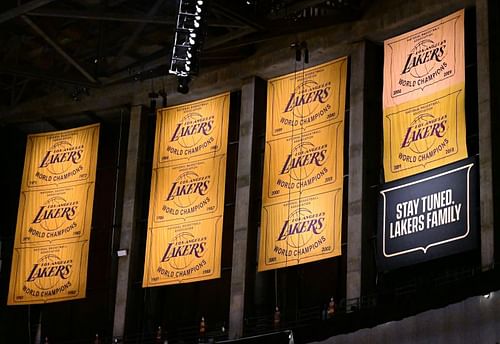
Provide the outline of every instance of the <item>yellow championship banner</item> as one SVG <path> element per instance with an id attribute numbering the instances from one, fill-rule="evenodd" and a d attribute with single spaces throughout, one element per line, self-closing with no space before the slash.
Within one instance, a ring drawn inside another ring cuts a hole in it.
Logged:
<path id="1" fill-rule="evenodd" d="M 275 78 L 268 81 L 268 99 L 273 99 L 267 103 L 267 113 L 266 140 L 276 136 L 288 135 L 297 130 L 306 130 L 312 126 L 339 121 L 343 122 L 345 105 L 347 58 L 305 69 L 304 73 L 298 72 Z"/>
<path id="2" fill-rule="evenodd" d="M 417 168 L 424 170 L 435 168 L 467 157 L 467 152 L 465 146 L 465 133 L 464 114 L 460 109 L 464 109 L 464 103 L 463 88 L 459 88 L 455 92 L 448 94 L 448 90 L 439 92 L 429 97 L 423 97 L 415 101 L 406 103 L 407 107 L 400 107 L 398 112 L 387 114 L 384 118 L 384 127 L 389 129 L 389 134 L 386 138 L 386 147 L 384 147 L 384 160 L 389 162 L 389 170 L 386 169 L 386 181 L 388 175 L 401 177 L 414 174 Z"/>
<path id="3" fill-rule="evenodd" d="M 146 259 L 143 284 L 150 287 L 170 284 L 191 282 L 216 278 L 220 277 L 220 273 L 222 222 L 222 215 L 197 221 L 178 224 L 148 231 L 148 242 L 146 248 Z"/>
<path id="4" fill-rule="evenodd" d="M 343 126 L 341 121 L 298 135 L 266 142 L 266 151 L 264 169 L 264 175 L 269 177 L 265 179 L 263 201 L 267 204 L 283 198 L 287 199 L 291 195 L 299 194 L 304 195 L 318 192 L 318 188 L 321 190 L 333 187 L 341 187 L 342 181 L 342 160 L 338 158 L 338 152 L 343 148 Z"/>
<path id="5" fill-rule="evenodd" d="M 205 157 L 212 157 L 215 155 L 225 154 L 227 146 L 228 116 L 222 116 L 217 113 L 229 113 L 229 96 L 223 94 L 217 96 L 190 103 L 158 110 L 157 114 L 156 141 L 157 147 L 154 158 L 154 167 L 159 167 L 169 165 L 179 160 L 183 161 Z"/>
<path id="6" fill-rule="evenodd" d="M 462 159 L 467 157 L 465 114 L 465 66 L 464 43 L 464 11 L 462 10 L 437 21 L 384 42 L 384 86 L 383 90 L 384 162 L 385 181 L 389 181 L 412 175 Z"/>
<path id="7" fill-rule="evenodd" d="M 220 95 L 181 105 L 158 110 L 152 178 L 143 283 L 143 287 L 150 287 L 207 280 L 220 277 L 226 164 L 230 93 Z"/>
<path id="8" fill-rule="evenodd" d="M 342 201 L 342 188 L 332 191 L 262 207 L 262 224 L 261 243 L 259 254 L 259 270 L 261 271 L 311 262 L 335 256 L 341 255 L 341 223 Z"/>
<path id="9" fill-rule="evenodd" d="M 226 161 L 226 156 L 222 155 L 217 157 L 190 162 L 185 164 L 160 168 L 153 171 L 152 188 L 155 192 L 151 214 L 150 227 L 154 228 L 174 223 L 217 215 L 222 215 L 223 209 Z"/>
<path id="10" fill-rule="evenodd" d="M 24 191 L 41 188 L 59 186 L 66 184 L 89 182 L 95 182 L 95 169 L 97 157 L 97 148 L 99 136 L 99 126 L 92 125 L 87 127 L 65 130 L 43 134 L 29 135 L 27 143 L 24 174 L 21 188 Z"/>
<path id="11" fill-rule="evenodd" d="M 86 241 L 62 243 L 46 246 L 39 246 L 22 248 L 14 247 L 12 270 L 8 303 L 10 305 L 36 304 L 71 300 L 85 297 L 88 251 L 88 240 Z"/>
<path id="12" fill-rule="evenodd" d="M 86 290 L 87 266 L 96 170 L 98 141 L 99 137 L 99 125 L 90 125 L 85 127 L 28 136 L 24 170 L 21 188 L 8 300 L 8 305 L 36 304 L 63 301 L 84 298 Z"/>
<path id="13" fill-rule="evenodd" d="M 60 188 L 30 192 L 21 192 L 20 201 L 20 209 L 19 213 L 23 215 L 19 220 L 18 230 L 16 233 L 16 244 L 31 244 L 64 241 L 71 240 L 69 241 L 79 240 L 80 237 L 87 238 L 89 237 L 90 224 L 92 212 L 92 205 L 94 190 L 94 183 L 86 183 L 79 185 L 70 185 Z"/>
<path id="14" fill-rule="evenodd" d="M 291 266 L 341 255 L 341 237 L 343 170 L 344 124 L 347 69 L 348 59 L 345 57 L 340 59 L 273 79 L 268 81 L 268 92 L 266 138 L 263 184 L 263 199 L 260 242 L 258 270 L 261 271 Z"/>

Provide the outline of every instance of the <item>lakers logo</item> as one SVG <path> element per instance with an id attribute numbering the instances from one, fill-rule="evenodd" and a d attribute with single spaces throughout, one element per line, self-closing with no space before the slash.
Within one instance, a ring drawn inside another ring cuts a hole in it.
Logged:
<path id="1" fill-rule="evenodd" d="M 204 152 L 206 150 L 217 150 L 216 138 L 213 134 L 215 126 L 215 117 L 212 115 L 206 116 L 196 113 L 191 113 L 183 117 L 181 121 L 176 124 L 168 143 L 166 146 L 166 153 L 176 156 L 183 156 L 188 157 L 192 155 Z M 171 159 L 167 154 L 161 158 L 162 162 Z"/>
<path id="2" fill-rule="evenodd" d="M 426 39 L 421 41 L 412 48 L 406 59 L 402 68 L 398 84 L 399 86 L 411 88 L 423 88 L 427 85 L 437 82 L 453 75 L 453 68 L 449 66 L 446 59 L 447 55 L 447 41 L 443 40 L 439 42 L 435 42 L 429 39 Z M 402 89 L 394 89 L 392 96 L 398 96 L 406 93 Z"/>
<path id="3" fill-rule="evenodd" d="M 172 269 L 179 270 L 183 270 L 192 265 L 195 259 L 197 260 L 202 258 L 205 254 L 207 242 L 205 237 L 197 238 L 192 234 L 188 232 L 181 232 L 173 238 L 171 242 L 167 246 L 160 263 L 168 263 Z"/>
<path id="4" fill-rule="evenodd" d="M 447 125 L 446 115 L 436 119 L 432 114 L 424 113 L 419 115 L 412 121 L 407 129 L 403 140 L 401 144 L 401 148 L 408 148 L 416 154 L 421 154 L 426 152 L 433 148 L 437 139 L 442 137 L 446 134 Z"/>
<path id="5" fill-rule="evenodd" d="M 55 175 L 59 175 L 64 173 L 68 171 L 73 166 L 77 164 L 81 161 L 83 154 L 83 146 L 73 146 L 70 142 L 66 141 L 60 141 L 51 146 L 45 154 L 42 159 L 38 167 L 41 168 L 46 168 L 51 174 Z"/>
<path id="6" fill-rule="evenodd" d="M 170 140 L 172 142 L 177 141 L 181 146 L 185 148 L 189 148 L 194 146 L 198 144 L 203 138 L 211 134 L 213 130 L 214 124 L 214 120 L 213 116 L 204 117 L 200 114 L 196 113 L 192 113 L 185 116 L 180 123 L 178 123 L 174 131 Z"/>
<path id="7" fill-rule="evenodd" d="M 325 213 L 321 212 L 316 214 L 305 208 L 299 208 L 291 213 L 287 219 L 284 222 L 278 237 L 277 241 L 287 240 L 288 245 L 294 248 L 299 248 L 305 246 L 314 236 L 319 234 L 323 231 L 325 220 Z"/>
<path id="8" fill-rule="evenodd" d="M 310 142 L 304 142 L 295 146 L 287 157 L 281 168 L 279 175 L 286 175 L 286 177 L 277 177 L 276 183 L 280 188 L 300 190 L 301 189 L 311 187 L 325 179 L 324 177 L 329 171 L 325 164 L 328 157 L 328 145 L 316 146 Z M 279 195 L 279 189 L 278 192 L 273 190 L 271 195 Z"/>
<path id="9" fill-rule="evenodd" d="M 43 290 L 47 290 L 55 287 L 62 281 L 66 280 L 70 277 L 72 270 L 72 260 L 63 260 L 59 257 L 53 254 L 48 254 L 41 257 L 33 266 L 25 282 L 33 282 L 38 289 Z"/>
<path id="10" fill-rule="evenodd" d="M 308 141 L 297 145 L 293 148 L 291 154 L 288 155 L 280 173 L 282 175 L 288 173 L 290 173 L 291 178 L 295 180 L 300 180 L 308 177 L 313 173 L 315 168 L 323 165 L 326 159 L 326 145 L 318 147 Z"/>
<path id="11" fill-rule="evenodd" d="M 204 196 L 208 191 L 210 183 L 210 177 L 208 176 L 201 177 L 196 173 L 192 171 L 188 171 L 179 175 L 172 184 L 165 201 L 172 201 L 179 207 L 186 208 L 194 204 L 200 196 Z"/>
<path id="12" fill-rule="evenodd" d="M 331 92 L 330 82 L 319 84 L 313 80 L 306 80 L 296 87 L 290 97 L 283 111 L 285 113 L 292 112 L 295 117 L 303 118 L 315 112 L 321 104 L 326 102 L 329 99 Z"/>
<path id="13" fill-rule="evenodd" d="M 446 41 L 436 43 L 431 40 L 427 39 L 418 43 L 411 51 L 407 58 L 405 65 L 401 74 L 405 74 L 408 73 L 415 78 L 422 78 L 428 75 L 435 69 L 436 65 L 444 59 L 446 54 Z"/>
<path id="14" fill-rule="evenodd" d="M 449 143 L 447 136 L 448 122 L 446 114 L 438 117 L 428 113 L 423 113 L 415 117 L 406 130 L 400 146 L 400 150 L 398 157 L 401 161 L 411 163 L 419 162 L 424 164 L 429 161 L 442 151 L 446 154 L 454 153 L 454 147 L 446 148 Z"/>
<path id="15" fill-rule="evenodd" d="M 78 205 L 78 201 L 72 202 L 67 202 L 63 197 L 57 196 L 49 199 L 39 208 L 31 224 L 39 224 L 45 231 L 54 231 L 59 229 L 73 220 L 77 213 Z"/>

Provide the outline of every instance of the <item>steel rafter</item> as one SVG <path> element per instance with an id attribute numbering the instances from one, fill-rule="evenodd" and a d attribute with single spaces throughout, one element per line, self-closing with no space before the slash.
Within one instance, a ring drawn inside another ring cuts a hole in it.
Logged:
<path id="1" fill-rule="evenodd" d="M 72 65 L 84 76 L 92 83 L 97 83 L 97 80 L 82 67 L 77 61 L 64 51 L 62 47 L 49 36 L 37 25 L 26 16 L 23 14 L 22 18 L 30 27 L 58 52 L 66 61 Z"/>
<path id="2" fill-rule="evenodd" d="M 55 1 L 56 0 L 34 0 L 27 3 L 18 6 L 12 9 L 7 11 L 0 14 L 0 23 L 2 23 L 11 19 L 15 18 L 28 12 L 36 9 L 43 6 Z"/>
<path id="3" fill-rule="evenodd" d="M 176 17 L 171 17 L 148 15 L 107 12 L 86 11 L 82 10 L 38 9 L 40 10 L 31 11 L 26 15 L 31 16 L 50 17 L 59 18 L 109 21 L 122 22 L 130 22 L 165 25 L 176 25 Z M 207 26 L 214 27 L 219 27 L 236 28 L 247 27 L 248 25 L 237 23 L 231 23 L 226 20 L 210 20 Z"/>

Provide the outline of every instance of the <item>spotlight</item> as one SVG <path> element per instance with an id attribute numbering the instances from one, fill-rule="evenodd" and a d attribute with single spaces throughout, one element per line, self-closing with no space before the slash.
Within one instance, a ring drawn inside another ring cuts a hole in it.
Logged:
<path id="1" fill-rule="evenodd" d="M 197 74 L 199 69 L 198 62 L 198 55 L 201 51 L 201 47 L 203 42 L 203 22 L 201 13 L 206 10 L 202 7 L 206 5 L 204 0 L 180 0 L 175 34 L 169 73 L 176 75 L 179 79 L 179 87 L 178 89 L 180 93 L 187 93 L 188 89 L 187 85 L 189 81 L 184 78 Z"/>
<path id="2" fill-rule="evenodd" d="M 486 299 L 490 298 L 490 293 L 486 293 L 488 294 L 484 294 L 483 297 Z"/>
<path id="3" fill-rule="evenodd" d="M 178 86 L 177 91 L 182 94 L 186 94 L 189 92 L 189 88 L 188 83 L 189 85 L 190 80 L 189 76 L 179 76 L 178 79 Z"/>
<path id="4" fill-rule="evenodd" d="M 201 16 L 196 14 L 182 13 L 179 17 L 179 28 L 181 29 L 185 29 L 191 32 L 200 27 Z"/>

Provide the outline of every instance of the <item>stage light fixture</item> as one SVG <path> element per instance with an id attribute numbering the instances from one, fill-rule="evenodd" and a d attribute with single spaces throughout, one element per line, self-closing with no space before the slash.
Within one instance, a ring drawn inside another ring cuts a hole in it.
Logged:
<path id="1" fill-rule="evenodd" d="M 181 93 L 187 93 L 189 89 L 188 85 L 191 75 L 196 75 L 198 70 L 198 55 L 201 50 L 203 27 L 203 22 L 201 13 L 206 11 L 203 7 L 206 1 L 200 0 L 180 0 L 173 48 L 169 73 L 178 76 L 178 91 Z"/>

